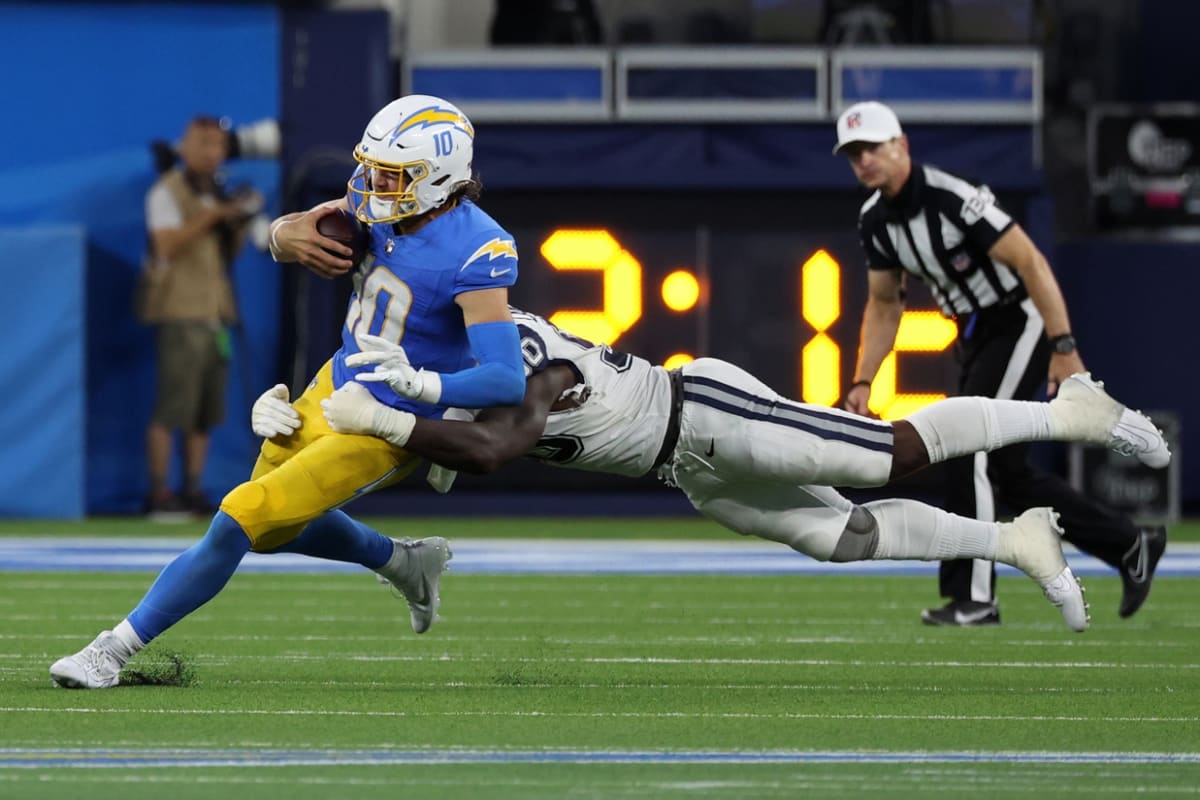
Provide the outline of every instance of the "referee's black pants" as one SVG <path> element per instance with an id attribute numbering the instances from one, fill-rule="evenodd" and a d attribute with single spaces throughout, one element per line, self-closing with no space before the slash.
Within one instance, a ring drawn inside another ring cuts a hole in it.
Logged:
<path id="1" fill-rule="evenodd" d="M 950 460 L 946 463 L 947 489 L 946 508 L 954 513 L 987 521 L 995 520 L 999 502 L 1015 515 L 1031 507 L 1050 506 L 1060 513 L 1066 539 L 1076 547 L 1118 568 L 1122 557 L 1136 541 L 1139 532 L 1132 520 L 1077 492 L 1064 479 L 1033 466 L 1028 460 L 1029 444 L 1016 444 L 995 451 Z M 1030 299 L 987 310 L 959 320 L 958 358 L 961 366 L 958 394 L 1030 401 L 1047 377 L 1050 353 L 1041 318 Z M 992 561 L 966 559 L 941 562 L 939 583 L 941 596 L 958 601 L 995 602 L 995 567 Z"/>

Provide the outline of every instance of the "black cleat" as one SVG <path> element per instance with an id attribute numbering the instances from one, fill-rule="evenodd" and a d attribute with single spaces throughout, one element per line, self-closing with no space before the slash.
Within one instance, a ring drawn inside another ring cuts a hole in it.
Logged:
<path id="1" fill-rule="evenodd" d="M 962 626 L 966 627 L 1000 625 L 998 604 L 966 600 L 951 600 L 946 606 L 934 609 L 924 609 L 921 613 L 921 620 L 925 625 Z"/>
<path id="2" fill-rule="evenodd" d="M 1128 552 L 1123 556 L 1119 572 L 1124 587 L 1119 608 L 1119 617 L 1128 618 L 1138 611 L 1148 597 L 1155 569 L 1165 550 L 1168 536 L 1165 526 L 1153 526 L 1139 529 L 1138 539 Z"/>

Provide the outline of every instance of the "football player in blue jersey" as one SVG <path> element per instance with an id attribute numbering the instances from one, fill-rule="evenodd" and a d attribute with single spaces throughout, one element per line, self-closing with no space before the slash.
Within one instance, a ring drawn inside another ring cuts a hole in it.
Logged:
<path id="1" fill-rule="evenodd" d="M 508 289 L 519 275 L 514 238 L 474 203 L 481 189 L 472 172 L 474 130 L 466 116 L 452 104 L 432 96 L 410 95 L 391 102 L 372 118 L 353 154 L 359 165 L 348 181 L 346 196 L 272 222 L 270 251 L 277 261 L 296 262 L 327 278 L 354 271 L 354 288 L 342 332 L 342 345 L 293 404 L 300 421 L 291 434 L 265 441 L 250 479 L 227 493 L 204 538 L 167 565 L 138 605 L 112 631 L 104 631 L 84 650 L 55 662 L 50 671 L 54 683 L 68 688 L 107 688 L 118 684 L 120 669 L 135 652 L 221 591 L 246 552 L 289 552 L 364 565 L 393 583 L 408 601 L 413 629 L 421 634 L 434 622 L 439 602 L 439 577 L 452 553 L 445 539 L 392 540 L 335 510 L 354 497 L 401 480 L 420 464 L 420 458 L 379 438 L 333 432 L 322 415 L 320 402 L 349 380 L 366 385 L 379 402 L 417 417 L 440 418 L 447 407 L 484 407 L 520 404 L 526 389 L 519 337 L 508 306 Z M 317 232 L 319 219 L 344 209 L 370 228 L 370 250 L 360 266 L 350 261 L 351 249 Z M 273 396 L 287 402 L 287 387 L 270 389 Z"/>

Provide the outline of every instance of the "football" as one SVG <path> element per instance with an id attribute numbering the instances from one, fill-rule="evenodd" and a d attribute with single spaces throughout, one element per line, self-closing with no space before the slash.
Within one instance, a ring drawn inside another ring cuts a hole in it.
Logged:
<path id="1" fill-rule="evenodd" d="M 353 251 L 352 259 L 355 269 L 360 265 L 368 250 L 370 238 L 368 229 L 347 211 L 340 209 L 319 218 L 316 227 L 318 232 L 322 235 L 350 247 Z"/>

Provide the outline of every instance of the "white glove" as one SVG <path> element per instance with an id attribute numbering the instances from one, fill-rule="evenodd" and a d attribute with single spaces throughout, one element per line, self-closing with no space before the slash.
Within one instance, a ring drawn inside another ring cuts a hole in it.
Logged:
<path id="1" fill-rule="evenodd" d="M 356 338 L 365 349 L 346 358 L 347 366 L 355 368 L 375 363 L 374 371 L 356 374 L 355 380 L 362 382 L 385 382 L 400 396 L 428 403 L 437 403 L 441 395 L 441 379 L 438 373 L 415 368 L 410 364 L 403 347 L 398 344 L 370 334 L 364 334 Z"/>
<path id="2" fill-rule="evenodd" d="M 402 447 L 406 444 L 415 424 L 415 416 L 410 413 L 391 408 L 377 400 L 366 387 L 351 380 L 321 402 L 324 417 L 335 432 L 350 434 L 370 435 L 382 438 L 398 447 Z"/>
<path id="3" fill-rule="evenodd" d="M 253 404 L 251 412 L 251 427 L 255 434 L 267 439 L 285 435 L 289 436 L 301 427 L 301 419 L 299 414 L 289 403 L 290 392 L 285 384 L 278 384 L 262 394 Z"/>

